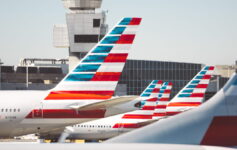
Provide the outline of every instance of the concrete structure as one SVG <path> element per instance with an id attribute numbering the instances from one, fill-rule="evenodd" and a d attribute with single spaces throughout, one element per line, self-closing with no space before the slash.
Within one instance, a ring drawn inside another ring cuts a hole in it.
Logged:
<path id="1" fill-rule="evenodd" d="M 221 75 L 223 77 L 227 77 L 227 78 L 231 77 L 231 76 L 235 71 L 235 70 L 237 67 L 237 65 L 216 65 L 216 70 L 217 74 Z"/>
<path id="2" fill-rule="evenodd" d="M 101 7 L 102 0 L 62 0 L 64 7 L 68 10 L 66 14 L 66 19 L 67 25 L 55 25 L 54 28 L 54 42 L 53 42 L 55 47 L 69 47 L 69 71 L 98 41 L 106 34 L 108 27 L 105 23 L 106 16 L 104 11 L 99 12 L 95 11 Z"/>

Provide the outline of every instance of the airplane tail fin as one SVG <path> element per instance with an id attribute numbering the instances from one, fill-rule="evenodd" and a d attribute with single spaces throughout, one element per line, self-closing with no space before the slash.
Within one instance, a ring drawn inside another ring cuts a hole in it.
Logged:
<path id="1" fill-rule="evenodd" d="M 190 109 L 198 106 L 202 103 L 204 98 L 205 94 L 207 88 L 214 70 L 214 66 L 205 66 L 186 86 L 170 101 L 168 105 L 166 110 L 168 116 L 174 115 L 179 113 Z"/>
<path id="2" fill-rule="evenodd" d="M 141 104 L 139 105 L 141 109 L 145 104 L 146 99 L 154 97 L 158 97 L 158 95 L 160 91 L 160 89 L 162 85 L 163 81 L 161 80 L 153 80 L 141 94 L 140 97 L 142 99 L 139 103 Z"/>
<path id="3" fill-rule="evenodd" d="M 66 76 L 55 88 L 51 90 L 45 100 L 105 100 L 111 98 L 113 95 L 117 84 L 126 61 L 137 31 L 138 26 L 139 26 L 142 19 L 140 18 L 123 18 L 99 43 L 95 45 L 81 61 Z"/>
<path id="4" fill-rule="evenodd" d="M 160 80 L 153 80 L 141 94 L 140 97 L 146 98 L 151 97 L 158 97 L 158 96 L 162 83 L 164 83 Z"/>
<path id="5" fill-rule="evenodd" d="M 160 92 L 159 97 L 158 95 L 158 100 L 155 110 L 153 117 L 153 119 L 158 119 L 162 118 L 166 116 L 166 108 L 168 103 L 169 103 L 171 91 L 173 84 L 170 82 L 165 82 L 162 86 Z"/>

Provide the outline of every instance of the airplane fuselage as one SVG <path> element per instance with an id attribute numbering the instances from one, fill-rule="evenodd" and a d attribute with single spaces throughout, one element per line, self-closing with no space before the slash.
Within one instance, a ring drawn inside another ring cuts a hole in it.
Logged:
<path id="1" fill-rule="evenodd" d="M 70 106 L 76 105 L 81 106 L 92 103 L 97 101 L 82 101 L 78 102 L 72 101 L 63 101 L 55 102 L 45 101 L 44 99 L 47 95 L 49 91 L 0 91 L 0 127 L 1 125 L 0 134 L 0 138 L 6 138 L 28 134 L 35 133 L 45 133 L 58 128 L 62 128 L 68 125 L 72 125 L 78 123 L 104 117 L 105 111 L 101 110 L 97 110 L 86 112 L 81 112 L 71 108 Z"/>

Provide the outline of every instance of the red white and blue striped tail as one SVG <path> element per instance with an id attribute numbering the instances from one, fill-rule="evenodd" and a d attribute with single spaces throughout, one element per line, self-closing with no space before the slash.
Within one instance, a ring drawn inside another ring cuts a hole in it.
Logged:
<path id="1" fill-rule="evenodd" d="M 146 99 L 156 97 L 158 97 L 158 95 L 160 91 L 160 89 L 162 85 L 163 81 L 161 80 L 153 80 L 148 86 L 141 94 L 139 98 L 140 100 L 141 98 L 140 104 L 140 108 L 142 108 L 145 104 Z"/>
<path id="2" fill-rule="evenodd" d="M 205 94 L 207 88 L 214 70 L 214 66 L 205 66 L 186 86 L 170 101 L 166 109 L 167 115 L 169 116 L 177 114 L 188 110 L 196 107 L 202 104 Z"/>
<path id="3" fill-rule="evenodd" d="M 153 97 L 158 97 L 158 95 L 160 91 L 161 86 L 163 82 L 164 81 L 158 80 L 153 80 L 141 94 L 140 97 L 146 98 Z"/>
<path id="4" fill-rule="evenodd" d="M 164 82 L 164 84 L 162 86 L 160 90 L 160 95 L 159 93 L 158 99 L 154 113 L 153 118 L 154 119 L 160 119 L 166 116 L 166 108 L 168 103 L 169 103 L 171 91 L 173 84 L 170 82 Z"/>
<path id="5" fill-rule="evenodd" d="M 142 19 L 140 18 L 123 18 L 102 40 L 91 49 L 88 53 L 64 79 L 53 89 L 49 93 L 45 100 L 105 100 L 110 99 L 113 95 L 122 71 L 128 56 L 129 52 L 134 41 L 138 26 L 139 26 Z"/>
<path id="6" fill-rule="evenodd" d="M 139 127 L 138 123 L 147 121 L 152 119 L 154 112 L 156 104 L 157 100 L 158 102 L 158 97 L 154 97 L 156 98 L 150 98 L 145 101 L 145 105 L 139 110 L 131 111 L 133 112 L 124 113 L 121 117 L 120 122 L 116 123 L 113 128 L 122 128 L 120 127 L 127 128 L 139 128 L 140 126 Z"/>

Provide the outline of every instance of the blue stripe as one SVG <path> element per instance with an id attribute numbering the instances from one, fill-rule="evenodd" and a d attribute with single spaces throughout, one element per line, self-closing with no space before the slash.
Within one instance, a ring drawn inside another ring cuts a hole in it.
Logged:
<path id="1" fill-rule="evenodd" d="M 180 98 L 186 97 L 190 97 L 192 95 L 190 94 L 179 94 L 178 97 L 182 97 Z"/>
<path id="2" fill-rule="evenodd" d="M 67 81 L 89 81 L 93 78 L 94 74 L 71 74 L 64 80 Z"/>
<path id="3" fill-rule="evenodd" d="M 113 46 L 98 46 L 91 52 L 94 53 L 108 53 L 112 50 Z"/>
<path id="4" fill-rule="evenodd" d="M 155 88 L 155 85 L 151 85 L 147 88 Z"/>
<path id="5" fill-rule="evenodd" d="M 202 75 L 206 74 L 207 71 L 202 71 L 198 74 Z"/>
<path id="6" fill-rule="evenodd" d="M 193 84 L 197 84 L 201 81 L 199 80 L 194 80 L 190 83 Z"/>
<path id="7" fill-rule="evenodd" d="M 145 92 L 150 93 L 154 90 L 152 89 L 146 89 Z"/>
<path id="8" fill-rule="evenodd" d="M 202 70 L 209 70 L 209 68 L 211 67 L 207 66 Z"/>
<path id="9" fill-rule="evenodd" d="M 76 67 L 77 68 L 72 71 L 74 72 L 96 72 L 100 66 L 99 64 L 80 64 L 80 65 Z"/>
<path id="10" fill-rule="evenodd" d="M 119 40 L 120 36 L 109 36 L 105 37 L 102 41 L 101 44 L 114 44 Z"/>
<path id="11" fill-rule="evenodd" d="M 187 90 L 183 90 L 182 93 L 192 93 L 193 91 L 193 89 L 185 89 Z"/>
<path id="12" fill-rule="evenodd" d="M 110 34 L 122 34 L 126 28 L 127 27 L 115 27 Z"/>
<path id="13" fill-rule="evenodd" d="M 195 79 L 202 79 L 204 77 L 202 76 L 196 76 Z"/>
<path id="14" fill-rule="evenodd" d="M 100 62 L 104 62 L 104 61 L 107 56 L 108 55 L 90 55 L 86 57 L 83 61 L 84 62 L 94 62 L 92 63 Z"/>
<path id="15" fill-rule="evenodd" d="M 153 79 L 152 84 L 157 84 L 158 82 L 158 80 L 154 80 Z"/>
<path id="16" fill-rule="evenodd" d="M 162 86 L 161 89 L 163 90 L 167 88 L 167 86 Z"/>
<path id="17" fill-rule="evenodd" d="M 151 95 L 149 94 L 144 93 L 140 96 L 143 97 L 149 97 Z"/>
<path id="18" fill-rule="evenodd" d="M 166 85 L 166 87 L 169 83 L 170 82 L 166 82 L 162 85 Z"/>
<path id="19" fill-rule="evenodd" d="M 125 18 L 118 24 L 121 25 L 126 25 L 130 24 L 130 23 L 132 19 L 133 18 Z"/>
<path id="20" fill-rule="evenodd" d="M 197 85 L 189 85 L 185 88 L 196 88 Z"/>

